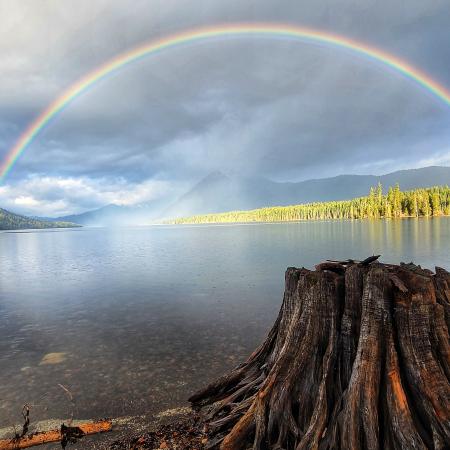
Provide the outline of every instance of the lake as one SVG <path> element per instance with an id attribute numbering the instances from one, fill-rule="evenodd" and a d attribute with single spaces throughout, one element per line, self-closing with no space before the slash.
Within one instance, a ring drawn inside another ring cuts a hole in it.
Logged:
<path id="1" fill-rule="evenodd" d="M 310 268 L 323 259 L 363 258 L 380 253 L 384 262 L 411 261 L 433 269 L 435 265 L 450 268 L 450 218 L 396 220 L 315 222 L 273 224 L 194 226 L 162 226 L 127 228 L 93 228 L 12 232 L 0 232 L 1 275 L 0 282 L 0 427 L 19 421 L 22 404 L 33 404 L 32 420 L 68 417 L 72 407 L 62 386 L 73 394 L 76 418 L 113 417 L 159 411 L 185 404 L 189 395 L 243 360 L 261 342 L 275 319 L 282 300 L 285 268 L 289 266 L 304 266 Z"/>

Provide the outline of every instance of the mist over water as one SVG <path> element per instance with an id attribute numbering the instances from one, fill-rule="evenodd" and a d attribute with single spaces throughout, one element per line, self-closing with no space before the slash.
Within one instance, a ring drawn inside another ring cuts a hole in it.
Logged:
<path id="1" fill-rule="evenodd" d="M 60 384 L 70 389 L 75 399 L 77 418 L 111 417 L 157 411 L 184 404 L 189 395 L 248 356 L 265 336 L 276 317 L 282 300 L 285 269 L 289 266 L 310 267 L 324 259 L 362 259 L 373 254 L 381 254 L 384 262 L 412 261 L 432 269 L 437 265 L 450 269 L 450 218 L 205 226 L 164 226 L 125 228 L 93 228 L 0 233 L 1 264 L 0 291 L 0 427 L 16 422 L 23 404 L 33 404 L 33 420 L 66 417 L 70 414 L 70 406 Z"/>

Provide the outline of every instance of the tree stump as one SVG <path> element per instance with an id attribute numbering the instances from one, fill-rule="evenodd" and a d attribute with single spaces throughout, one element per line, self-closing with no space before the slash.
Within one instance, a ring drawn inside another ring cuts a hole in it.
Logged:
<path id="1" fill-rule="evenodd" d="M 412 264 L 389 265 L 376 262 L 360 263 L 350 260 L 346 262 L 328 262 L 317 265 L 315 270 L 288 268 L 286 272 L 284 298 L 277 320 L 262 345 L 242 364 L 190 398 L 193 405 L 201 410 L 210 435 L 210 447 L 223 450 L 254 449 L 277 450 L 348 449 L 450 449 L 450 353 L 449 338 L 450 318 L 450 273 L 438 267 L 435 274 Z"/>

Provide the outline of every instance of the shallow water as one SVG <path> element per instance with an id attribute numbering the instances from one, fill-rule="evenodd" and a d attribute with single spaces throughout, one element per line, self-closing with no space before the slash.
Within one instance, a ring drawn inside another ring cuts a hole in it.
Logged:
<path id="1" fill-rule="evenodd" d="M 68 416 L 73 409 L 61 384 L 74 395 L 75 416 L 80 418 L 109 417 L 158 411 L 183 404 L 190 394 L 244 359 L 263 339 L 275 318 L 281 303 L 285 270 L 289 265 L 310 267 L 324 259 L 364 258 L 370 255 L 381 253 L 385 262 L 413 261 L 429 268 L 439 265 L 450 269 L 450 218 L 377 221 L 310 222 L 279 224 L 122 228 L 116 229 L 98 228 L 0 233 L 1 276 L 0 281 L 0 427 L 17 422 L 23 403 L 33 404 L 33 420 Z"/>

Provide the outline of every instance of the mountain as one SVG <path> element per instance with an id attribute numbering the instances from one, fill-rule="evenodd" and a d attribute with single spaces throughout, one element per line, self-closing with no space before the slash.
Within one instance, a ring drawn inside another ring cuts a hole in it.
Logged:
<path id="1" fill-rule="evenodd" d="M 121 226 L 147 224 L 155 218 L 161 206 L 156 203 L 130 206 L 125 206 L 110 204 L 101 208 L 74 215 L 60 217 L 52 220 L 60 220 L 73 222 L 89 226 Z"/>
<path id="2" fill-rule="evenodd" d="M 239 194 L 249 190 L 241 186 L 243 180 L 233 179 L 220 172 L 213 172 L 199 182 L 163 212 L 163 217 L 178 217 L 194 213 L 209 213 L 229 210 L 239 208 L 247 203 Z"/>
<path id="3" fill-rule="evenodd" d="M 300 182 L 275 182 L 261 177 L 245 178 L 228 177 L 220 172 L 213 172 L 197 184 L 162 213 L 163 218 L 174 218 L 197 214 L 215 213 L 234 210 L 254 209 L 269 206 L 283 206 L 320 201 L 343 200 L 367 195 L 371 187 L 381 183 L 385 189 L 398 183 L 402 190 L 450 184 L 450 167 L 431 166 L 423 168 L 398 171 L 379 176 L 369 175 L 340 175 L 335 177 L 319 179 L 313 179 Z"/>
<path id="4" fill-rule="evenodd" d="M 322 220 L 363 219 L 411 217 L 450 216 L 450 186 L 437 186 L 429 188 L 420 188 L 406 191 L 402 191 L 397 187 L 388 190 L 387 195 L 380 192 L 378 188 L 370 195 L 347 200 L 324 202 L 318 202 L 287 206 L 277 206 L 248 210 L 234 211 L 212 214 L 198 215 L 171 220 L 169 223 L 180 224 L 236 223 L 266 222 L 280 222 Z"/>
<path id="5" fill-rule="evenodd" d="M 59 228 L 64 228 L 79 227 L 80 225 L 74 223 L 55 221 L 48 221 L 40 220 L 16 214 L 0 208 L 0 230 L 36 229 Z"/>
<path id="6" fill-rule="evenodd" d="M 437 166 L 393 172 L 382 176 L 364 175 L 341 175 L 331 178 L 315 179 L 299 182 L 275 182 L 262 177 L 231 177 L 217 171 L 209 174 L 173 203 L 168 205 L 162 201 L 132 206 L 122 206 L 111 204 L 98 209 L 79 214 L 60 217 L 52 220 L 67 221 L 90 226 L 119 226 L 147 224 L 158 219 L 169 219 L 197 214 L 216 213 L 234 210 L 245 210 L 277 205 L 282 206 L 319 201 L 343 200 L 366 195 L 371 187 L 381 182 L 385 189 L 399 183 L 402 190 L 450 184 L 450 167 L 435 167 Z"/>

